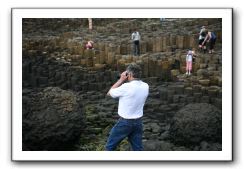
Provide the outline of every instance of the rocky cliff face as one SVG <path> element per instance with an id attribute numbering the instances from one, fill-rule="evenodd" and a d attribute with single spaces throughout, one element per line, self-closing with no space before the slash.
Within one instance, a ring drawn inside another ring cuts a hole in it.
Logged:
<path id="1" fill-rule="evenodd" d="M 184 122 L 171 125 L 183 111 L 179 111 L 191 103 L 193 107 L 200 103 L 215 106 L 221 118 L 222 102 L 222 55 L 221 46 L 222 36 L 221 19 L 209 19 L 167 19 L 161 24 L 158 19 L 94 19 L 94 30 L 89 32 L 87 19 L 23 19 L 23 113 L 23 149 L 29 150 L 74 149 L 74 147 L 64 147 L 70 141 L 79 139 L 79 143 L 73 143 L 77 150 L 103 150 L 109 130 L 117 118 L 117 101 L 107 98 L 105 94 L 113 83 L 117 80 L 118 74 L 124 70 L 129 63 L 135 62 L 141 65 L 143 72 L 143 80 L 150 85 L 150 94 L 144 109 L 144 132 L 143 141 L 147 150 L 221 150 L 221 142 L 217 139 L 210 139 L 212 135 L 208 137 L 201 136 L 199 142 L 194 142 L 194 147 L 180 141 L 172 142 L 172 135 L 177 140 L 183 139 L 181 134 L 172 132 L 181 127 Z M 189 48 L 197 48 L 199 28 L 203 25 L 207 26 L 209 30 L 215 31 L 217 35 L 217 42 L 214 54 L 206 54 L 196 50 L 197 56 L 193 64 L 193 73 L 190 77 L 185 75 L 185 55 Z M 130 40 L 131 33 L 136 27 L 142 37 L 141 46 L 141 57 L 132 56 L 132 44 Z M 61 124 L 60 133 L 67 134 L 66 142 L 60 142 L 60 146 L 56 146 L 57 139 L 62 137 L 54 126 L 60 126 L 56 124 Z M 93 50 L 84 49 L 84 43 L 90 39 L 94 41 L 95 45 Z M 200 116 L 196 123 L 201 125 L 204 120 L 201 115 L 202 110 L 199 110 Z M 129 150 L 124 141 L 118 150 Z M 51 117 L 51 124 L 43 127 L 49 121 Z M 188 129 L 188 132 L 194 135 L 194 131 Z M 214 127 L 204 125 L 205 129 Z M 219 132 L 216 137 L 222 137 Z M 38 147 L 39 142 L 43 145 Z M 66 122 L 62 117 L 65 116 Z"/>

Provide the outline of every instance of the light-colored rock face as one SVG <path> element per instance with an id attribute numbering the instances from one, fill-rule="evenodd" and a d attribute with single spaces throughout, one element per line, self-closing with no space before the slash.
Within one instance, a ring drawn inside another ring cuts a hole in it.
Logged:
<path id="1" fill-rule="evenodd" d="M 150 87 L 150 92 L 149 97 L 144 108 L 144 125 L 147 129 L 144 134 L 143 139 L 144 143 L 149 145 L 149 151 L 152 143 L 159 144 L 163 151 L 168 148 L 170 150 L 185 150 L 192 149 L 196 150 L 215 149 L 208 140 L 204 140 L 194 147 L 187 147 L 175 146 L 172 142 L 163 147 L 160 145 L 168 141 L 170 137 L 169 131 L 171 123 L 177 111 L 190 103 L 206 103 L 216 106 L 221 112 L 222 106 L 222 72 L 221 29 L 222 21 L 218 19 L 166 19 L 162 25 L 159 19 L 93 19 L 93 31 L 88 31 L 88 24 L 87 19 L 23 19 L 23 89 L 31 89 L 32 96 L 37 97 L 35 89 L 42 90 L 49 87 L 57 87 L 61 90 L 57 96 L 64 99 L 61 103 L 58 99 L 48 100 L 52 107 L 56 105 L 55 110 L 62 110 L 70 115 L 74 111 L 72 98 L 69 94 L 71 90 L 75 95 L 77 105 L 84 105 L 84 127 L 80 142 L 77 149 L 82 150 L 103 150 L 109 130 L 118 117 L 117 114 L 117 102 L 105 96 L 106 92 L 117 79 L 120 72 L 124 71 L 129 63 L 135 62 L 142 67 L 142 80 L 148 83 Z M 198 48 L 198 34 L 202 25 L 207 25 L 209 29 L 214 30 L 217 35 L 217 40 L 214 54 L 203 53 Z M 141 35 L 141 40 L 140 44 L 141 56 L 133 56 L 133 44 L 131 40 L 131 33 L 136 27 Z M 197 56 L 193 60 L 192 70 L 191 75 L 186 75 L 186 56 L 188 48 L 195 48 Z M 84 45 L 89 39 L 94 41 L 94 49 L 87 50 Z M 55 111 L 45 116 L 56 117 Z M 49 98 L 50 94 L 42 99 L 46 103 Z M 128 149 L 128 147 L 121 146 L 118 150 Z M 30 95 L 27 94 L 26 99 L 31 100 Z M 27 102 L 26 109 L 31 102 Z M 95 139 L 98 134 L 100 139 Z M 23 116 L 24 120 L 28 116 Z M 222 143 L 216 143 L 217 146 Z"/>

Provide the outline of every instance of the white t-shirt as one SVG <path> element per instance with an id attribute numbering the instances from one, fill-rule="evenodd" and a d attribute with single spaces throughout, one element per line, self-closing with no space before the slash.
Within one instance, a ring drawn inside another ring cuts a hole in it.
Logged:
<path id="1" fill-rule="evenodd" d="M 118 112 L 119 116 L 120 116 L 126 119 L 134 119 L 139 118 L 143 116 L 143 109 L 144 105 L 149 93 L 149 88 L 148 84 L 139 80 L 134 80 L 127 83 L 125 83 L 119 87 L 117 88 L 111 89 L 109 93 L 110 93 L 111 97 L 115 98 L 119 98 L 119 103 Z"/>
<path id="2" fill-rule="evenodd" d="M 140 36 L 139 32 L 133 32 L 132 35 L 132 39 L 133 41 L 140 40 Z"/>
<path id="3" fill-rule="evenodd" d="M 187 54 L 186 59 L 186 61 L 191 62 L 192 60 L 192 54 Z"/>
<path id="4" fill-rule="evenodd" d="M 201 29 L 199 35 L 200 33 L 199 37 L 199 41 L 200 40 L 205 38 L 205 36 L 202 36 L 202 32 L 207 31 L 205 30 L 207 29 L 203 28 Z"/>
<path id="5" fill-rule="evenodd" d="M 194 54 L 195 56 L 195 52 L 193 51 L 188 51 L 188 54 L 186 56 L 186 61 L 192 62 L 193 56 Z"/>

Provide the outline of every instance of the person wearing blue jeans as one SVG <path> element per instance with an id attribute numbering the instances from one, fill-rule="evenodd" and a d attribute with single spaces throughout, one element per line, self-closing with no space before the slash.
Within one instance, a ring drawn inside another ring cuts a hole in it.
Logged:
<path id="1" fill-rule="evenodd" d="M 148 84 L 140 80 L 141 73 L 141 69 L 139 65 L 132 63 L 127 68 L 121 75 L 119 80 L 113 85 L 107 94 L 108 95 L 114 98 L 119 98 L 118 113 L 120 117 L 116 124 L 112 128 L 106 144 L 106 150 L 109 151 L 116 150 L 116 148 L 123 139 L 128 138 L 128 140 L 131 145 L 133 151 L 143 151 L 142 139 L 143 129 L 142 123 L 143 109 L 144 105 L 149 93 L 149 88 Z"/>
<path id="2" fill-rule="evenodd" d="M 112 129 L 106 146 L 106 150 L 115 150 L 115 149 L 120 142 L 125 138 L 128 137 L 128 140 L 132 147 L 132 150 L 137 151 L 143 150 L 142 141 L 142 130 L 143 132 L 142 124 L 142 120 L 140 119 L 126 119 L 120 118 L 113 128 Z"/>
<path id="3" fill-rule="evenodd" d="M 133 52 L 134 56 L 140 56 L 140 38 L 141 40 L 140 33 L 137 31 L 136 31 L 132 33 L 131 38 L 133 41 Z"/>

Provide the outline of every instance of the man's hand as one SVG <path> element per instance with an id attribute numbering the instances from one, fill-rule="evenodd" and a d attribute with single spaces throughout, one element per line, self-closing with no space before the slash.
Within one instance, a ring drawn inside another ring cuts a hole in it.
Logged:
<path id="1" fill-rule="evenodd" d="M 111 88 L 107 93 L 107 95 L 111 95 L 109 93 L 111 89 L 116 88 L 123 84 L 123 83 L 128 77 L 129 76 L 125 74 L 128 72 L 124 71 L 125 72 L 121 73 L 120 78 Z"/>
<path id="2" fill-rule="evenodd" d="M 121 73 L 119 81 L 125 82 L 123 81 L 127 80 L 128 76 L 127 74 L 126 76 L 127 72 L 128 71 L 123 71 L 125 72 Z"/>

